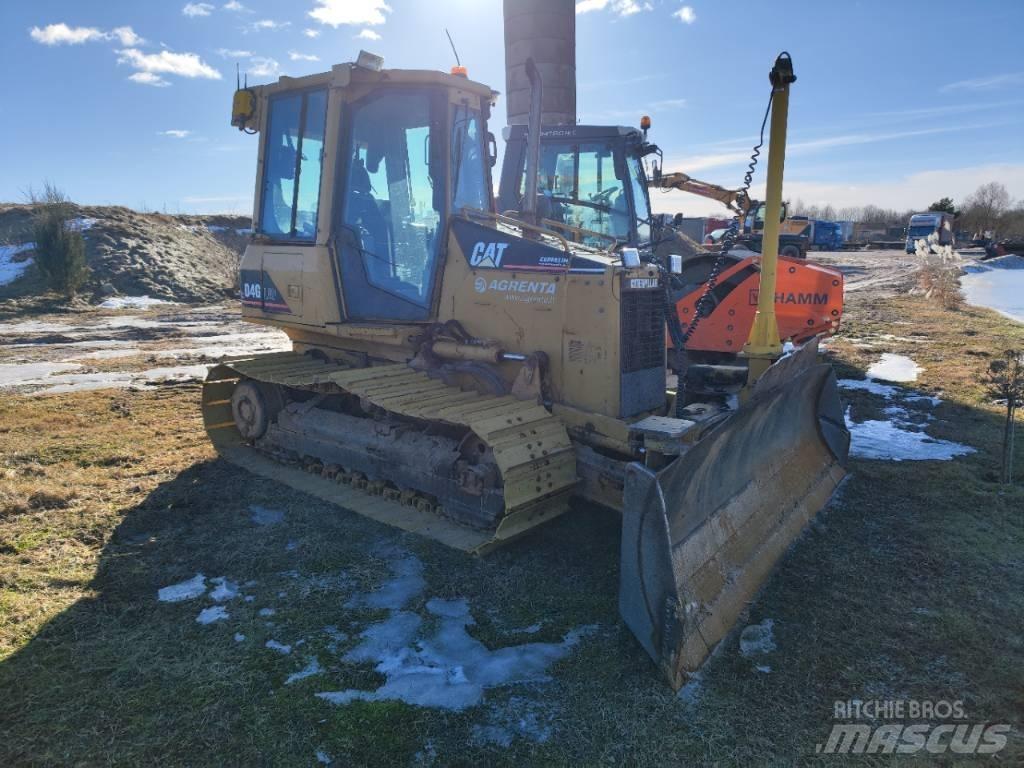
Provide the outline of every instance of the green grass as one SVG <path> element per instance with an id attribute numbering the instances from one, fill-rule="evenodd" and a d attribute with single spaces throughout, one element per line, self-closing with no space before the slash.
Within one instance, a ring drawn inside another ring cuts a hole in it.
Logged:
<path id="1" fill-rule="evenodd" d="M 832 346 L 841 375 L 858 375 L 879 351 L 906 352 L 927 369 L 920 387 L 945 393 L 929 433 L 971 444 L 979 452 L 952 462 L 856 462 L 839 498 L 793 546 L 750 609 L 748 624 L 772 617 L 778 649 L 762 659 L 772 672 L 758 673 L 731 636 L 704 667 L 698 697 L 688 706 L 671 693 L 617 614 L 619 532 L 616 515 L 582 504 L 530 537 L 483 559 L 473 559 L 234 469 L 213 457 L 201 431 L 197 389 L 0 399 L 0 764 L 310 765 L 321 748 L 342 765 L 650 765 L 935 764 L 891 756 L 815 758 L 814 746 L 827 738 L 836 699 L 962 699 L 972 721 L 1011 722 L 1018 730 L 1000 763 L 1023 759 L 1020 692 L 1024 689 L 1024 488 L 994 483 L 1001 418 L 977 381 L 989 358 L 1014 342 L 1024 347 L 1024 329 L 987 312 L 944 313 L 914 299 L 895 299 L 849 309 L 845 336 L 906 335 L 907 318 L 929 343 L 891 342 L 872 353 L 841 338 Z M 344 607 L 349 595 L 371 589 L 389 574 L 380 546 L 390 542 L 422 559 L 427 590 L 409 606 L 422 614 L 427 597 L 467 597 L 477 623 L 472 632 L 491 648 L 526 641 L 513 630 L 540 622 L 530 640 L 557 641 L 570 628 L 595 623 L 599 629 L 553 668 L 551 682 L 490 689 L 481 706 L 455 713 L 378 701 L 334 707 L 314 697 L 316 691 L 376 687 L 382 679 L 372 668 L 339 660 L 360 629 L 383 613 Z M 155 590 L 199 573 L 257 583 L 243 590 L 257 599 L 229 602 L 230 621 L 201 627 L 193 619 L 206 602 L 158 603 Z M 537 718 L 551 733 L 544 743 L 518 738 L 507 749 L 479 740 L 480 729 L 522 718 Z M 250 503 L 284 509 L 286 524 L 260 528 L 249 521 Z M 283 680 L 315 654 L 326 673 L 286 687 Z M 883 404 L 877 397 L 850 392 L 855 419 L 872 417 Z M 285 657 L 262 646 L 267 639 L 304 644 Z M 351 636 L 332 647 L 329 624 Z M 262 606 L 277 609 L 272 618 L 258 616 Z"/>

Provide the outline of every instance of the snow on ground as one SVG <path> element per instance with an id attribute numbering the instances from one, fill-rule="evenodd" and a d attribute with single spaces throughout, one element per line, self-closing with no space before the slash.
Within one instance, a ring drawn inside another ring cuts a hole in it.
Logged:
<path id="1" fill-rule="evenodd" d="M 956 457 L 975 452 L 974 448 L 959 443 L 933 438 L 924 431 L 923 423 L 935 420 L 932 414 L 910 409 L 907 405 L 925 405 L 935 408 L 942 402 L 940 398 L 893 385 L 880 383 L 876 378 L 904 382 L 914 381 L 922 369 L 908 357 L 886 353 L 868 369 L 868 378 L 862 380 L 844 379 L 837 381 L 840 388 L 851 390 L 862 390 L 885 398 L 888 402 L 883 411 L 888 419 L 856 422 L 851 419 L 849 407 L 846 412 L 846 423 L 851 435 L 850 454 L 855 457 L 895 461 L 916 460 L 950 460 Z"/>
<path id="2" fill-rule="evenodd" d="M 248 508 L 251 514 L 251 521 L 256 524 L 262 526 L 267 526 L 279 524 L 284 520 L 284 512 L 256 505 L 252 505 Z"/>
<path id="3" fill-rule="evenodd" d="M 242 653 L 261 645 L 283 656 L 298 655 L 298 649 L 320 633 L 331 639 L 319 656 L 309 654 L 284 674 L 284 685 L 292 686 L 315 676 L 327 680 L 338 664 L 371 664 L 385 681 L 373 690 L 351 689 L 325 690 L 313 694 L 322 701 L 339 706 L 356 701 L 401 701 L 412 705 L 459 711 L 482 703 L 488 688 L 547 681 L 553 664 L 569 656 L 582 640 L 597 630 L 593 625 L 568 630 L 560 642 L 530 642 L 490 649 L 468 632 L 475 622 L 467 599 L 429 596 L 421 562 L 417 557 L 390 544 L 377 550 L 391 574 L 374 589 L 335 603 L 353 628 L 352 635 L 329 625 L 307 637 L 268 639 L 259 636 L 265 623 L 278 637 L 289 628 L 256 619 L 274 615 L 274 608 L 263 608 L 253 612 L 241 602 L 229 613 L 225 603 L 257 583 L 249 581 L 240 586 L 224 577 L 205 578 L 202 574 L 160 590 L 157 597 L 164 602 L 178 602 L 206 596 L 207 604 L 194 619 L 201 624 L 222 623 Z M 517 738 L 543 743 L 551 737 L 557 720 L 557 705 L 541 697 L 512 697 L 490 702 L 485 719 L 472 733 L 474 742 L 508 746 Z M 283 571 L 277 575 L 287 580 L 288 589 L 276 591 L 280 600 L 308 595 L 307 588 L 322 594 L 325 589 L 350 591 L 351 578 L 344 574 L 322 575 Z M 386 618 L 368 624 L 351 622 L 367 608 L 386 612 Z M 253 625 L 257 643 L 247 644 L 247 623 Z M 529 635 L 541 629 L 539 624 L 511 631 Z M 324 653 L 331 654 L 333 664 L 323 664 Z"/>
<path id="4" fill-rule="evenodd" d="M 919 375 L 924 369 L 917 365 L 912 359 L 907 356 L 889 353 L 883 353 L 881 359 L 869 367 L 866 375 L 871 379 L 903 383 L 916 381 Z"/>
<path id="5" fill-rule="evenodd" d="M 925 432 L 913 428 L 912 424 L 896 416 L 889 420 L 870 420 L 857 423 L 851 420 L 847 408 L 846 423 L 851 435 L 851 455 L 862 458 L 898 461 L 911 460 L 947 460 L 975 452 L 974 448 L 958 443 L 930 437 Z"/>
<path id="6" fill-rule="evenodd" d="M 184 382 L 204 379 L 209 369 L 208 365 L 200 365 L 153 368 L 136 372 L 90 372 L 80 373 L 56 372 L 78 369 L 82 367 L 76 364 L 49 363 L 35 364 L 0 365 L 0 387 L 34 387 L 33 394 L 54 394 L 110 388 L 134 388 L 145 389 L 171 382 Z M 42 375 L 31 375 L 41 365 L 49 366 L 54 372 Z"/>
<path id="7" fill-rule="evenodd" d="M 204 594 L 206 590 L 206 581 L 203 574 L 199 573 L 191 579 L 177 584 L 162 588 L 158 590 L 158 600 L 162 602 L 179 602 L 196 598 Z"/>
<path id="8" fill-rule="evenodd" d="M 211 583 L 215 585 L 213 590 L 211 591 L 210 596 L 215 602 L 223 602 L 234 599 L 239 596 L 239 584 L 230 581 L 224 577 L 211 578 Z"/>
<path id="9" fill-rule="evenodd" d="M 99 220 L 95 218 L 91 218 L 81 217 L 67 221 L 65 226 L 68 230 L 73 231 L 84 232 L 92 228 Z"/>
<path id="10" fill-rule="evenodd" d="M 739 641 L 740 654 L 746 657 L 769 653 L 776 649 L 773 634 L 774 621 L 768 617 L 758 624 L 749 625 L 742 630 Z"/>
<path id="11" fill-rule="evenodd" d="M 12 245 L 0 246 L 0 285 L 6 285 L 20 278 L 33 263 L 33 259 L 29 258 L 14 261 L 15 256 L 35 249 L 35 243 L 31 242 L 18 245 Z"/>
<path id="12" fill-rule="evenodd" d="M 977 306 L 990 308 L 1011 319 L 1024 323 L 1024 257 L 1009 255 L 986 261 L 970 264 L 965 267 L 967 273 L 961 277 L 961 286 L 968 303 Z"/>
<path id="13" fill-rule="evenodd" d="M 224 606 L 217 605 L 203 609 L 196 618 L 196 622 L 203 625 L 211 624 L 220 621 L 226 620 L 230 617 Z"/>
<path id="14" fill-rule="evenodd" d="M 288 644 L 284 644 L 272 639 L 265 642 L 265 647 L 278 652 L 283 655 L 290 655 L 292 650 L 292 646 Z"/>
<path id="15" fill-rule="evenodd" d="M 285 680 L 285 685 L 290 685 L 301 680 L 317 675 L 321 674 L 323 671 L 317 658 L 313 658 L 309 662 L 303 669 L 289 675 Z"/>
<path id="16" fill-rule="evenodd" d="M 126 309 L 148 309 L 154 306 L 163 305 L 172 305 L 177 303 L 166 300 L 156 298 L 152 298 L 147 295 L 141 296 L 121 296 L 108 298 L 96 306 L 100 308 L 117 310 Z"/>
<path id="17" fill-rule="evenodd" d="M 387 619 L 370 625 L 360 634 L 361 642 L 343 656 L 343 661 L 354 663 L 372 663 L 387 681 L 372 691 L 352 689 L 316 693 L 317 697 L 336 705 L 344 705 L 358 700 L 371 701 L 395 700 L 414 705 L 459 710 L 479 704 L 488 687 L 546 680 L 549 665 L 567 656 L 582 639 L 594 631 L 595 627 L 583 627 L 569 631 L 560 643 L 530 643 L 491 650 L 466 631 L 475 622 L 465 599 L 445 600 L 434 598 L 427 601 L 426 608 L 436 629 L 430 637 L 422 638 L 423 617 L 405 609 L 406 605 L 422 593 L 426 585 L 421 576 L 422 564 L 412 555 L 405 554 L 391 558 L 390 566 L 395 577 L 370 594 L 355 598 L 350 604 L 389 609 L 392 613 Z"/>

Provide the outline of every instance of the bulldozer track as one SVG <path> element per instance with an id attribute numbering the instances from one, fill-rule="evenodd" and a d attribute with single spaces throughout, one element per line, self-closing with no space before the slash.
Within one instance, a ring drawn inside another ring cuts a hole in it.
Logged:
<path id="1" fill-rule="evenodd" d="M 423 533 L 424 516 L 438 525 L 448 524 L 464 530 L 434 536 L 462 549 L 483 550 L 510 539 L 564 511 L 577 482 L 575 450 L 562 422 L 535 402 L 463 390 L 400 363 L 354 368 L 292 352 L 286 352 L 225 361 L 211 371 L 204 386 L 203 413 L 208 433 L 220 454 L 261 474 L 282 478 L 282 472 L 269 472 L 249 455 L 257 450 L 243 442 L 235 427 L 230 406 L 231 393 L 239 380 L 248 379 L 291 388 L 350 394 L 388 413 L 424 424 L 440 424 L 469 430 L 492 452 L 503 483 L 504 511 L 496 527 L 467 536 L 465 522 L 457 523 L 445 512 L 443 498 L 434 506 L 394 488 L 371 482 L 328 461 L 305 461 L 304 470 L 288 467 L 286 471 L 307 479 L 291 476 L 285 481 L 378 520 Z M 338 502 L 338 484 L 372 498 L 370 505 L 357 501 Z M 309 477 L 318 474 L 334 491 L 328 494 Z M 385 509 L 388 504 L 403 510 Z"/>

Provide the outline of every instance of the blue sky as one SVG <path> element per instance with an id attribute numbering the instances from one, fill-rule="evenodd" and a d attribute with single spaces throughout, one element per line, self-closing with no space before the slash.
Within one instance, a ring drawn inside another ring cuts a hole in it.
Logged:
<path id="1" fill-rule="evenodd" d="M 702 0 L 580 0 L 577 4 L 579 115 L 582 122 L 635 124 L 644 112 L 654 117 L 653 137 L 665 151 L 668 168 L 737 187 L 768 96 L 767 72 L 779 50 L 791 51 L 798 77 L 792 95 L 785 197 L 818 203 L 919 208 L 946 194 L 959 200 L 983 182 L 1001 180 L 1017 200 L 1024 196 L 1024 59 L 1017 53 L 1024 22 L 1024 3 L 1016 0 L 808 2 L 713 2 Z M 0 121 L 0 201 L 21 201 L 27 188 L 50 179 L 82 202 L 182 212 L 250 211 L 257 141 L 229 127 L 229 111 L 237 60 L 255 82 L 324 70 L 365 48 L 383 55 L 387 67 L 447 69 L 453 62 L 443 28 L 448 27 L 473 78 L 504 91 L 501 0 L 255 0 L 190 3 L 180 0 L 37 0 L 3 3 L 0 16 L 5 35 L 0 61 L 6 75 L 4 120 Z M 692 215 L 721 213 L 717 204 L 677 194 L 655 197 L 656 210 L 682 210 Z M 504 103 L 499 101 L 494 130 L 504 123 Z"/>

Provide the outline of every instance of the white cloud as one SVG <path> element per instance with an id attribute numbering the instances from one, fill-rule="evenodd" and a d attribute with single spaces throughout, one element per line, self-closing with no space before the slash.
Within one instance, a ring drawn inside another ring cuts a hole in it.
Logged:
<path id="1" fill-rule="evenodd" d="M 685 5 L 672 14 L 673 16 L 678 18 L 683 22 L 687 24 L 693 24 L 696 20 L 696 13 L 692 7 Z"/>
<path id="2" fill-rule="evenodd" d="M 231 0 L 222 6 L 225 10 L 238 12 L 250 10 L 240 2 L 236 0 Z"/>
<path id="3" fill-rule="evenodd" d="M 171 86 L 169 82 L 158 75 L 151 72 L 142 71 L 130 75 L 128 79 L 134 82 L 145 85 L 156 87 L 166 87 Z"/>
<path id="4" fill-rule="evenodd" d="M 980 78 L 964 80 L 945 85 L 940 90 L 944 92 L 959 90 L 981 91 L 992 90 L 1005 87 L 1024 85 L 1024 72 L 998 74 Z"/>
<path id="5" fill-rule="evenodd" d="M 191 130 L 175 129 L 170 129 L 158 132 L 158 135 L 162 135 L 180 139 L 184 139 L 193 133 Z"/>
<path id="6" fill-rule="evenodd" d="M 357 36 L 358 39 L 363 39 L 376 41 L 381 39 L 381 35 L 371 29 L 367 29 L 360 30 L 360 32 Z"/>
<path id="7" fill-rule="evenodd" d="M 122 45 L 128 47 L 135 47 L 144 44 L 145 40 L 135 33 L 133 29 L 129 26 L 122 26 L 113 29 L 108 35 L 108 39 L 112 38 L 117 40 Z"/>
<path id="8" fill-rule="evenodd" d="M 221 48 L 217 49 L 217 53 L 224 58 L 232 58 L 236 59 L 241 58 L 247 58 L 253 55 L 252 52 L 245 50 L 241 50 Z"/>
<path id="9" fill-rule="evenodd" d="M 305 54 L 291 50 L 288 55 L 290 60 L 295 61 L 307 61 L 311 62 L 315 61 L 319 61 L 319 57 L 312 54 Z"/>
<path id="10" fill-rule="evenodd" d="M 641 3 L 634 0 L 579 0 L 575 7 L 576 14 L 581 14 L 608 9 L 615 14 L 622 17 L 633 15 L 642 11 L 649 11 L 653 9 L 652 5 L 648 2 Z"/>
<path id="11" fill-rule="evenodd" d="M 311 38 L 316 38 L 320 36 L 320 31 L 315 29 L 305 28 L 302 32 L 306 37 Z"/>
<path id="12" fill-rule="evenodd" d="M 251 65 L 247 70 L 248 73 L 256 77 L 275 77 L 279 76 L 281 72 L 279 62 L 272 58 L 266 57 L 253 57 L 249 60 Z"/>
<path id="13" fill-rule="evenodd" d="M 62 44 L 75 45 L 87 42 L 107 39 L 107 35 L 97 28 L 89 27 L 70 27 L 63 23 L 49 24 L 44 28 L 34 27 L 30 29 L 30 37 L 37 42 L 46 45 L 58 45 Z"/>
<path id="14" fill-rule="evenodd" d="M 797 156 L 831 148 L 883 142 L 973 129 L 987 126 L 980 124 L 963 124 L 901 131 L 870 133 L 851 133 L 800 141 L 791 141 L 787 143 L 786 152 L 788 156 Z M 666 169 L 676 168 L 688 173 L 717 167 L 742 164 L 748 162 L 752 150 L 745 147 L 741 149 L 733 149 L 673 159 L 666 162 Z M 767 156 L 762 149 L 762 160 Z"/>
<path id="15" fill-rule="evenodd" d="M 673 99 L 666 99 L 653 102 L 650 106 L 652 110 L 659 111 L 659 110 L 664 111 L 679 109 L 685 106 L 687 102 L 687 100 L 683 98 L 675 98 Z"/>
<path id="16" fill-rule="evenodd" d="M 281 22 L 269 19 L 265 19 L 254 22 L 251 26 L 254 30 L 276 30 L 285 28 L 291 25 L 291 22 Z"/>
<path id="17" fill-rule="evenodd" d="M 189 2 L 183 7 L 182 11 L 183 15 L 190 17 L 203 17 L 210 16 L 215 7 L 208 3 L 195 3 Z"/>
<path id="18" fill-rule="evenodd" d="M 196 53 L 176 53 L 166 50 L 151 54 L 146 54 L 134 48 L 127 48 L 118 51 L 119 57 L 118 62 L 128 64 L 141 72 L 153 74 L 172 74 L 188 78 L 221 79 L 221 73 L 207 64 Z M 142 82 L 141 78 L 135 81 Z"/>
<path id="19" fill-rule="evenodd" d="M 390 13 L 392 9 L 384 0 L 315 0 L 316 6 L 308 15 L 320 23 L 334 27 L 342 25 L 367 25 L 371 26 L 384 24 L 387 18 L 384 13 Z"/>
<path id="20" fill-rule="evenodd" d="M 130 26 L 117 27 L 108 32 L 92 27 L 70 27 L 63 23 L 49 24 L 44 28 L 34 27 L 30 28 L 30 37 L 37 42 L 46 45 L 58 45 L 62 44 L 75 45 L 88 42 L 117 40 L 121 45 L 132 47 L 143 44 L 145 40 L 135 33 Z"/>

